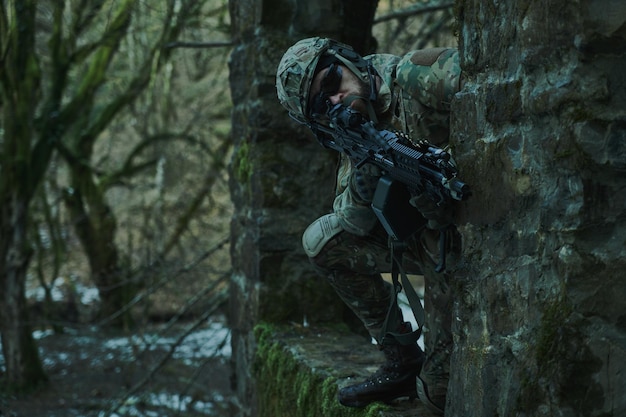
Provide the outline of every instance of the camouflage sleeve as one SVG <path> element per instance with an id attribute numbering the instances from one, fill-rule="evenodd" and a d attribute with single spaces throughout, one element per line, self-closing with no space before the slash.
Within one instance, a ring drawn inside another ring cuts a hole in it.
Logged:
<path id="1" fill-rule="evenodd" d="M 427 107 L 440 111 L 449 111 L 452 98 L 455 93 L 459 91 L 461 74 L 458 50 L 449 48 L 432 48 L 409 52 L 403 56 L 396 67 L 396 81 L 407 93 Z"/>

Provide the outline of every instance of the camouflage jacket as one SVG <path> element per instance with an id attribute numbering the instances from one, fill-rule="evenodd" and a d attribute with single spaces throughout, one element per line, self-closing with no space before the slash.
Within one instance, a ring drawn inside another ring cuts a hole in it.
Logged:
<path id="1" fill-rule="evenodd" d="M 381 127 L 403 131 L 414 138 L 423 138 L 439 146 L 445 145 L 448 140 L 450 103 L 455 93 L 459 90 L 461 74 L 457 49 L 433 48 L 409 52 L 402 57 L 386 54 L 369 55 L 366 59 L 371 60 L 382 80 L 376 107 Z M 379 175 L 377 168 L 367 164 L 357 171 L 348 158 L 343 156 L 338 170 L 336 196 L 333 207 L 344 230 L 359 235 L 365 235 L 375 226 L 377 219 L 371 208 L 371 201 Z"/>

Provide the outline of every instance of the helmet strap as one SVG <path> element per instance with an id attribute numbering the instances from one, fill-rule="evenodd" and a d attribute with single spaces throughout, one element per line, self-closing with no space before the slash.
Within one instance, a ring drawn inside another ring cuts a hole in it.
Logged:
<path id="1" fill-rule="evenodd" d="M 361 81 L 366 83 L 371 82 L 374 71 L 372 64 L 361 57 L 352 51 L 350 55 L 354 54 L 354 59 L 350 59 L 345 57 L 341 54 L 341 48 L 334 49 L 336 48 L 330 47 L 325 53 L 333 55 L 334 57 L 351 70 Z"/>
<path id="2" fill-rule="evenodd" d="M 376 86 L 376 72 L 371 62 L 367 61 L 348 47 L 347 49 L 342 47 L 341 44 L 337 43 L 324 52 L 333 56 L 359 78 L 360 81 L 370 86 L 369 97 L 353 96 L 348 96 L 343 100 L 344 105 L 348 106 L 355 100 L 360 99 L 364 101 L 366 105 L 369 118 L 375 124 L 379 123 L 374 109 L 373 103 L 377 101 L 378 93 Z M 347 56 L 342 55 L 347 53 Z"/>
<path id="3" fill-rule="evenodd" d="M 377 99 L 378 92 L 376 86 L 376 80 L 375 71 L 371 62 L 368 62 L 367 69 L 369 81 L 370 88 L 370 92 L 369 101 L 374 103 Z"/>

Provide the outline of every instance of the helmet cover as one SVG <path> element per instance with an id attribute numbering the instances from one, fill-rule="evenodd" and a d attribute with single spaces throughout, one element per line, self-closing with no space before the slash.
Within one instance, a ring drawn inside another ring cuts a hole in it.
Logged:
<path id="1" fill-rule="evenodd" d="M 314 37 L 301 40 L 296 43 L 285 52 L 278 66 L 276 80 L 277 95 L 281 103 L 290 113 L 294 117 L 298 120 L 302 120 L 308 113 L 307 105 L 309 93 L 319 59 L 330 46 L 330 40 L 318 37 Z"/>
<path id="2" fill-rule="evenodd" d="M 293 118 L 304 123 L 309 116 L 309 99 L 310 89 L 314 78 L 318 71 L 334 62 L 338 61 L 345 65 L 363 81 L 368 81 L 367 65 L 361 56 L 349 46 L 328 38 L 314 37 L 300 40 L 288 49 L 283 56 L 278 66 L 276 78 L 277 95 L 281 103 L 290 113 Z"/>

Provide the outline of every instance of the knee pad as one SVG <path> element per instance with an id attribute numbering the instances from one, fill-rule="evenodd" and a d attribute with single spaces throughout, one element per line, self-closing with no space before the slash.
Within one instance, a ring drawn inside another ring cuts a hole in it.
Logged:
<path id="1" fill-rule="evenodd" d="M 318 255 L 326 244 L 334 237 L 343 231 L 336 214 L 332 213 L 321 217 L 314 221 L 305 231 L 302 237 L 302 243 L 305 253 L 311 258 L 312 258 Z"/>

